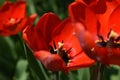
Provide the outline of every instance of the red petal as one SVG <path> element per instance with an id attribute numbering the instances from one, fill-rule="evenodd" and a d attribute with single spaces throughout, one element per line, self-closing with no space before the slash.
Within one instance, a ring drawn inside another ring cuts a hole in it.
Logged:
<path id="1" fill-rule="evenodd" d="M 45 41 L 43 37 L 39 31 L 39 36 L 36 32 L 36 31 L 35 27 L 31 26 L 29 26 L 25 29 L 24 29 L 23 33 L 23 37 L 26 42 L 30 47 L 31 48 L 35 51 L 37 51 L 43 49 L 48 49 L 49 46 L 47 46 Z M 41 37 L 41 38 L 40 39 L 40 37 Z"/>
<path id="2" fill-rule="evenodd" d="M 88 67 L 94 64 L 95 61 L 91 59 L 83 52 L 80 53 L 74 57 L 74 58 L 69 61 L 68 66 L 69 71 L 70 70 L 74 70 L 78 68 Z"/>
<path id="3" fill-rule="evenodd" d="M 24 18 L 26 14 L 26 2 L 24 1 L 20 1 L 16 2 L 12 7 L 11 5 L 10 12 L 9 13 L 11 17 L 17 19 Z"/>
<path id="4" fill-rule="evenodd" d="M 67 70 L 67 68 L 64 62 L 61 57 L 56 54 L 51 54 L 50 52 L 44 51 L 37 51 L 39 52 L 35 52 L 35 54 L 34 54 L 36 58 L 40 60 L 48 70 L 55 71 L 60 71 L 60 70 L 65 72 L 65 73 L 69 72 Z"/>
<path id="5" fill-rule="evenodd" d="M 120 17 L 119 19 L 120 15 L 120 6 L 118 6 L 112 13 L 110 16 L 109 21 L 109 27 L 119 34 L 120 34 L 120 30 L 119 32 L 120 28 Z"/>
<path id="6" fill-rule="evenodd" d="M 76 36 L 78 39 L 82 48 L 86 54 L 90 57 L 94 58 L 94 55 L 92 53 L 92 48 L 93 50 L 96 45 L 95 40 L 96 40 L 96 36 L 92 35 L 91 34 L 91 33 L 85 30 L 83 25 L 79 23 L 78 23 L 74 26 L 76 27 L 76 31 L 75 29 Z"/>
<path id="7" fill-rule="evenodd" d="M 57 42 L 56 43 L 64 41 L 62 42 L 64 42 L 64 46 L 67 50 L 71 48 L 71 52 L 70 56 L 73 56 L 78 54 L 81 50 L 81 48 L 79 44 L 78 40 L 74 35 L 74 31 L 75 27 L 73 26 L 72 25 L 72 24 L 69 18 L 67 19 L 65 19 L 61 24 L 56 27 L 55 32 L 53 32 L 53 35 L 54 37 L 52 41 L 53 41 Z M 50 43 L 52 44 L 53 42 Z"/>
<path id="8" fill-rule="evenodd" d="M 88 7 L 96 13 L 99 14 L 104 13 L 106 10 L 106 1 L 104 0 L 76 0 L 76 2 L 80 2 L 84 4 L 87 4 Z"/>
<path id="9" fill-rule="evenodd" d="M 92 35 L 96 36 L 98 32 L 99 26 L 98 21 L 95 14 L 90 10 L 87 8 L 86 7 L 85 18 L 85 24 L 84 24 L 88 32 L 89 31 Z"/>
<path id="10" fill-rule="evenodd" d="M 82 21 L 83 21 L 84 18 L 85 20 L 85 10 L 86 6 L 82 3 L 78 2 L 73 2 L 73 3 L 69 5 L 68 10 L 69 8 L 69 14 L 73 22 Z"/>
<path id="11" fill-rule="evenodd" d="M 29 40 L 29 43 L 28 43 L 33 50 L 39 50 L 43 49 L 46 50 L 47 49 L 48 51 L 49 47 L 49 43 L 51 40 L 51 35 L 54 28 L 55 26 L 56 28 L 56 26 L 60 21 L 60 20 L 57 16 L 52 13 L 47 13 L 43 15 L 38 22 L 36 26 L 37 27 L 33 27 L 27 28 L 23 33 L 23 35 L 26 41 L 27 38 L 27 43 Z"/>
<path id="12" fill-rule="evenodd" d="M 26 5 L 25 1 L 19 1 L 15 3 L 7 2 L 4 3 L 0 10 L 0 14 L 1 12 L 0 16 L 3 17 L 2 15 L 4 15 L 4 17 L 5 17 L 9 20 L 11 18 L 20 19 L 25 17 L 26 13 Z"/>
<path id="13" fill-rule="evenodd" d="M 74 1 L 80 2 L 84 2 L 89 5 L 90 4 L 95 1 L 97 0 L 76 0 Z"/>
<path id="14" fill-rule="evenodd" d="M 100 61 L 104 64 L 108 65 L 112 64 L 116 65 L 120 65 L 120 49 L 118 48 L 103 48 L 97 47 L 96 49 L 95 47 L 96 56 L 98 61 Z"/>
<path id="15" fill-rule="evenodd" d="M 54 36 L 56 36 L 62 34 L 62 36 L 64 36 L 64 39 L 66 35 L 69 35 L 69 33 L 71 33 L 73 31 L 73 28 L 71 27 L 72 25 L 71 24 L 70 18 L 67 18 L 61 22 L 59 25 L 55 27 L 54 31 L 52 32 L 52 36 L 54 38 Z M 69 28 L 68 26 L 70 26 Z M 63 30 L 65 30 L 64 32 Z M 69 32 L 68 30 L 70 30 Z M 63 39 L 62 37 L 61 39 Z M 61 32 L 63 32 L 61 33 Z M 70 29 L 69 29 L 70 28 Z"/>
<path id="16" fill-rule="evenodd" d="M 116 0 L 116 1 L 120 3 L 120 0 Z"/>
<path id="17" fill-rule="evenodd" d="M 95 0 L 83 0 L 85 3 L 90 4 L 93 2 L 97 1 Z"/>
<path id="18" fill-rule="evenodd" d="M 108 64 L 110 64 L 119 65 L 120 67 L 120 49 L 111 49 L 113 50 L 109 50 L 111 51 L 111 55 L 108 55 L 109 56 L 108 59 Z M 108 53 L 110 54 L 110 52 Z"/>
<path id="19" fill-rule="evenodd" d="M 33 14 L 29 16 L 28 19 L 28 23 L 26 24 L 30 24 L 29 25 L 34 23 L 35 19 L 37 18 L 37 14 Z"/>
<path id="20" fill-rule="evenodd" d="M 3 24 L 7 23 L 9 17 L 9 13 L 10 9 L 8 8 L 13 4 L 9 2 L 5 2 L 0 8 L 0 30 L 3 30 L 4 29 Z"/>
<path id="21" fill-rule="evenodd" d="M 59 18 L 59 17 L 52 13 L 47 13 L 43 15 L 38 22 L 36 26 L 37 33 L 39 34 L 40 31 L 41 33 L 42 34 L 44 39 L 45 39 L 47 43 L 49 43 L 51 39 L 51 35 L 54 30 L 54 29 L 61 21 Z"/>
<path id="22" fill-rule="evenodd" d="M 83 23 L 86 29 L 87 30 L 93 34 L 94 35 L 96 35 L 98 30 L 99 25 L 98 27 L 98 21 L 95 14 L 89 9 L 86 7 L 84 7 L 86 6 L 81 3 L 73 3 L 69 6 L 69 10 L 70 16 L 71 17 L 73 21 L 78 22 L 79 22 Z"/>
<path id="23" fill-rule="evenodd" d="M 103 14 L 106 10 L 106 1 L 104 0 L 97 0 L 93 2 L 89 5 L 89 8 L 93 10 L 96 14 L 101 14 L 102 13 Z"/>
<path id="24" fill-rule="evenodd" d="M 36 14 L 33 14 L 28 17 L 30 18 L 26 18 L 22 19 L 22 20 L 19 24 L 18 22 L 16 29 L 11 33 L 15 34 L 21 31 L 26 27 L 29 25 L 32 25 L 35 20 L 37 16 Z"/>
<path id="25" fill-rule="evenodd" d="M 101 15 L 99 15 L 99 19 L 101 27 L 100 26 L 100 31 L 99 31 L 102 36 L 106 37 L 108 33 L 110 31 L 110 27 L 111 29 L 114 25 L 113 24 L 113 20 L 115 23 L 116 19 L 115 18 L 113 19 L 109 17 L 111 16 L 109 15 L 113 16 L 111 14 L 116 7 L 117 6 L 116 2 L 112 1 L 114 2 L 108 2 L 107 5 L 107 9 L 105 13 Z M 109 20 L 109 18 L 110 19 L 110 23 Z M 117 12 L 116 11 L 116 13 L 117 13 Z M 113 15 L 114 15 L 114 14 L 113 13 Z M 115 15 L 116 15 L 116 14 L 115 13 Z M 116 16 L 116 18 L 117 18 L 117 17 Z"/>

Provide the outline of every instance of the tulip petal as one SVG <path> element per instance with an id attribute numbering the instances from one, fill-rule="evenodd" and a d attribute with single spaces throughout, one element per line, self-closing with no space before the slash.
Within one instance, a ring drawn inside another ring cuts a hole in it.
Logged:
<path id="1" fill-rule="evenodd" d="M 68 50 L 71 48 L 71 51 L 70 56 L 74 56 L 78 54 L 82 49 L 81 48 L 78 40 L 74 34 L 75 32 L 74 33 L 75 28 L 72 24 L 69 18 L 65 19 L 62 23 L 61 21 L 61 24 L 56 27 L 55 32 L 53 32 L 53 37 L 54 35 L 52 42 L 51 40 L 51 45 L 53 41 L 57 42 L 55 43 L 62 42 L 63 40 L 64 46 L 65 47 L 67 51 Z"/>
<path id="2" fill-rule="evenodd" d="M 72 21 L 76 22 L 80 22 L 84 24 L 86 29 L 92 33 L 93 33 L 93 35 L 97 36 L 94 34 L 97 34 L 99 26 L 98 25 L 98 21 L 95 14 L 89 9 L 87 7 L 81 3 L 73 2 L 75 3 L 70 4 L 69 8 L 69 12 L 70 16 L 72 19 Z"/>
<path id="3" fill-rule="evenodd" d="M 99 47 L 96 47 L 95 52 L 96 52 L 96 56 L 97 60 L 102 62 L 104 64 L 108 65 L 112 64 L 116 65 L 120 65 L 120 49 L 118 48 L 105 48 L 101 47 L 103 48 Z"/>
<path id="4" fill-rule="evenodd" d="M 3 19 L 9 19 L 7 20 L 11 19 L 9 18 L 20 19 L 25 17 L 26 9 L 26 5 L 25 1 L 19 1 L 15 3 L 7 2 L 6 1 L 0 9 L 0 16 L 3 17 L 5 18 Z M 6 15 L 4 16 L 1 15 Z"/>
<path id="5" fill-rule="evenodd" d="M 51 39 L 51 34 L 54 30 L 54 28 L 62 21 L 58 18 L 60 17 L 58 17 L 54 14 L 50 12 L 49 13 L 45 13 L 39 20 L 36 26 L 36 30 L 38 34 L 38 36 L 40 31 L 43 36 L 44 39 L 45 37 L 46 42 L 49 43 Z M 41 37 L 40 36 L 40 38 L 41 38 Z"/>
<path id="6" fill-rule="evenodd" d="M 100 25 L 101 27 L 100 27 L 99 34 L 102 35 L 104 38 L 106 38 L 108 34 L 109 31 L 110 31 L 110 29 L 112 29 L 112 27 L 114 27 L 113 23 L 116 21 L 118 21 L 114 18 L 113 20 L 112 17 L 109 16 L 113 16 L 114 14 L 112 15 L 113 12 L 114 12 L 114 9 L 118 6 L 116 2 L 113 1 L 112 2 L 107 2 L 106 4 L 107 4 L 107 9 L 106 12 L 104 14 L 99 15 L 99 22 L 100 22 Z M 115 15 L 116 15 L 116 12 L 115 12 Z M 118 14 L 119 14 L 119 13 Z M 117 15 L 118 16 L 118 15 Z M 117 18 L 117 17 L 116 18 Z"/>
<path id="7" fill-rule="evenodd" d="M 9 14 L 11 15 L 11 18 L 19 19 L 24 18 L 26 14 L 25 15 L 26 11 L 26 2 L 24 1 L 20 1 L 16 2 L 13 6 L 11 6 Z"/>
<path id="8" fill-rule="evenodd" d="M 31 48 L 36 51 L 37 50 L 45 49 L 44 50 L 46 49 L 47 51 L 49 48 L 49 43 L 51 39 L 51 34 L 54 28 L 60 21 L 60 20 L 55 14 L 51 13 L 47 13 L 43 15 L 39 20 L 36 26 L 34 27 L 29 26 L 29 28 L 26 28 L 23 33 L 23 35 L 24 39 L 28 42 L 28 46 L 29 44 Z M 32 39 L 31 37 L 32 35 Z"/>
<path id="9" fill-rule="evenodd" d="M 99 23 L 96 16 L 92 11 L 87 8 L 86 7 L 85 17 L 86 15 L 85 20 L 85 24 L 84 24 L 86 28 L 92 35 L 96 36 L 96 35 L 98 32 L 100 25 L 99 27 Z"/>
<path id="10" fill-rule="evenodd" d="M 12 3 L 10 2 L 5 2 L 0 8 L 0 30 L 4 30 L 3 24 L 4 24 L 8 21 L 10 9 L 10 6 L 12 6 Z"/>
<path id="11" fill-rule="evenodd" d="M 95 39 L 96 41 L 96 37 L 91 35 L 91 33 L 85 30 L 83 25 L 79 23 L 76 23 L 75 28 L 76 26 L 75 34 L 78 39 L 81 46 L 83 50 L 89 57 L 94 58 L 94 54 L 92 54 L 92 50 L 93 52 L 95 45 L 96 47 Z"/>
<path id="12" fill-rule="evenodd" d="M 77 2 L 84 2 L 89 5 L 90 4 L 95 1 L 97 0 L 74 0 Z"/>
<path id="13" fill-rule="evenodd" d="M 38 51 L 34 53 L 35 57 L 41 61 L 48 70 L 55 71 L 60 71 L 60 70 L 66 73 L 68 73 L 67 68 L 64 62 L 61 57 L 56 54 L 51 54 L 50 52 L 44 51 L 40 50 L 42 51 Z"/>
<path id="14" fill-rule="evenodd" d="M 86 7 L 83 3 L 79 2 L 74 2 L 70 4 L 68 8 L 69 14 L 73 22 L 77 22 L 80 21 L 80 22 L 84 20 L 85 18 L 85 7 Z"/>
<path id="15" fill-rule="evenodd" d="M 35 20 L 37 16 L 36 14 L 33 14 L 31 15 L 27 18 L 22 19 L 22 20 L 17 26 L 14 30 L 12 34 L 17 34 L 15 33 L 19 32 L 29 25 L 32 25 Z"/>
<path id="16" fill-rule="evenodd" d="M 36 32 L 36 31 L 35 27 L 31 26 L 28 26 L 28 27 L 24 29 L 23 33 L 23 37 L 24 39 L 30 47 L 32 49 L 35 51 L 37 51 L 42 49 L 46 50 L 44 49 L 48 49 L 49 45 L 48 47 L 45 41 L 43 37 L 42 39 L 43 35 L 42 37 L 41 32 L 39 32 L 39 36 Z M 32 36 L 32 37 L 31 38 L 31 36 Z M 40 37 L 42 38 L 39 38 Z"/>
<path id="17" fill-rule="evenodd" d="M 92 10 L 97 14 L 101 14 L 102 13 L 103 14 L 106 10 L 106 1 L 104 0 L 76 0 L 76 2 L 80 2 L 84 4 L 87 4 L 87 8 L 88 7 Z"/>
<path id="18" fill-rule="evenodd" d="M 72 59 L 69 61 L 68 65 L 68 69 L 71 70 L 77 69 L 80 68 L 87 67 L 93 65 L 95 61 L 94 60 L 89 58 L 84 52 L 82 52 L 80 53 Z"/>
<path id="19" fill-rule="evenodd" d="M 97 14 L 101 14 L 105 13 L 107 7 L 106 6 L 106 1 L 104 0 L 97 0 L 93 2 L 89 5 L 89 8 L 95 12 Z"/>
<path id="20" fill-rule="evenodd" d="M 120 30 L 119 32 L 120 26 L 120 17 L 119 19 L 120 15 L 119 16 L 120 12 L 120 6 L 118 6 L 112 13 L 110 16 L 109 21 L 109 25 L 111 29 L 119 34 L 120 34 Z"/>

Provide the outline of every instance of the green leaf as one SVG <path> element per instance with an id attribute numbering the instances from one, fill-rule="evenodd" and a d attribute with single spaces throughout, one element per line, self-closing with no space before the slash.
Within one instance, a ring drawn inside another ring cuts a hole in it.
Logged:
<path id="1" fill-rule="evenodd" d="M 68 75 L 63 72 L 60 72 L 60 80 L 69 80 L 69 79 Z"/>
<path id="2" fill-rule="evenodd" d="M 0 0 L 0 5 L 2 5 L 5 0 Z"/>
<path id="3" fill-rule="evenodd" d="M 14 79 L 17 80 L 27 80 L 28 76 L 27 68 L 28 64 L 27 60 L 26 60 L 20 59 L 22 60 L 19 60 L 16 67 L 16 71 Z"/>
<path id="4" fill-rule="evenodd" d="M 116 74 L 112 75 L 111 74 L 110 80 L 120 80 L 120 67 L 118 66 L 114 66 L 116 65 L 112 66 L 112 67 L 117 69 L 118 70 L 118 74 L 114 75 Z"/>
<path id="5" fill-rule="evenodd" d="M 0 65 L 1 63 L 0 67 L 0 71 L 2 74 L 3 75 L 9 78 L 10 79 L 11 79 L 14 73 L 14 69 L 16 64 L 17 58 L 16 51 L 14 50 L 15 46 L 13 42 L 10 37 L 0 37 Z"/>
<path id="6" fill-rule="evenodd" d="M 79 80 L 90 80 L 90 77 L 89 68 L 81 68 L 83 69 L 79 69 L 78 72 L 78 76 Z"/>
<path id="7" fill-rule="evenodd" d="M 39 77 L 40 80 L 49 80 L 48 76 L 47 76 L 46 72 L 43 67 L 41 63 L 38 64 L 37 60 L 35 58 L 32 52 L 27 48 L 27 46 L 25 46 L 25 44 L 24 44 L 24 49 L 26 49 L 25 51 L 26 57 L 29 63 L 30 68 L 36 73 L 37 76 Z M 27 49 L 26 48 L 27 48 Z M 28 51 L 29 51 L 29 52 Z"/>
<path id="8" fill-rule="evenodd" d="M 15 60 L 17 59 L 16 50 L 15 52 L 15 47 L 14 43 L 10 37 L 0 37 L 0 46 L 1 44 L 0 50 L 0 54 L 4 54 L 6 57 L 11 58 Z M 5 55 L 8 54 L 10 55 Z M 6 49 L 7 49 L 7 50 L 6 51 Z"/>
<path id="9" fill-rule="evenodd" d="M 6 78 L 5 74 L 4 76 L 3 73 L 0 73 L 0 80 L 9 80 L 7 76 Z"/>
<path id="10" fill-rule="evenodd" d="M 78 74 L 77 70 L 72 70 L 74 71 L 70 71 L 69 74 L 69 80 L 78 80 Z"/>

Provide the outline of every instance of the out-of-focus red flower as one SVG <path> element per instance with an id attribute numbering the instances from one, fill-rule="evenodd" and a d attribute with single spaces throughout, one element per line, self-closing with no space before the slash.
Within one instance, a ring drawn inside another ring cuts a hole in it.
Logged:
<path id="1" fill-rule="evenodd" d="M 75 2 L 71 4 L 70 3 L 69 9 L 69 13 L 71 17 L 74 22 L 73 21 L 75 28 L 76 26 L 76 33 L 75 33 L 78 38 L 83 49 L 86 53 L 90 57 L 94 59 L 103 63 L 104 64 L 109 65 L 111 64 L 120 65 L 120 17 L 120 7 L 119 3 L 116 2 L 116 0 L 105 0 L 103 2 L 105 1 L 106 9 L 104 13 L 97 13 L 88 6 L 90 5 L 86 5 L 80 2 Z M 100 10 L 102 10 L 98 8 L 98 12 Z"/>
<path id="2" fill-rule="evenodd" d="M 68 73 L 68 70 L 71 70 L 76 69 L 82 67 L 87 67 L 93 64 L 94 62 L 94 60 L 92 60 L 82 52 L 81 47 L 80 47 L 78 39 L 74 36 L 73 37 L 74 32 L 74 28 L 71 23 L 70 19 L 68 18 L 63 21 L 60 20 L 55 14 L 51 13 L 45 13 L 40 19 L 35 27 L 31 26 L 27 27 L 23 32 L 23 37 L 26 42 L 31 49 L 33 50 L 35 57 L 41 61 L 47 69 L 51 70 L 52 71 L 58 71 L 60 70 L 66 72 L 64 73 Z"/>
<path id="3" fill-rule="evenodd" d="M 6 1 L 0 8 L 0 35 L 5 36 L 13 35 L 16 34 L 25 28 L 28 24 L 32 24 L 32 23 L 36 17 L 36 14 L 34 14 L 27 18 L 26 15 L 26 2 L 21 0 L 22 1 L 18 1 L 14 3 L 13 3 L 9 1 Z"/>

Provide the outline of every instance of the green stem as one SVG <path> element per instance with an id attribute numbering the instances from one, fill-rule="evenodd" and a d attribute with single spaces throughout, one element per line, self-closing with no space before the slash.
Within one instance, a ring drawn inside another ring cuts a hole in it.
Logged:
<path id="1" fill-rule="evenodd" d="M 30 14 L 34 14 L 37 13 L 36 10 L 33 0 L 26 0 Z M 37 22 L 39 19 L 37 16 L 35 23 L 37 23 Z"/>
<path id="2" fill-rule="evenodd" d="M 17 55 L 14 49 L 15 49 L 14 43 L 10 37 L 4 37 L 5 40 L 9 46 L 12 53 L 13 59 L 16 60 L 17 59 Z"/>
<path id="3" fill-rule="evenodd" d="M 36 13 L 36 11 L 33 0 L 26 0 L 27 2 L 28 8 L 29 6 L 29 11 L 31 14 Z"/>
<path id="4" fill-rule="evenodd" d="M 98 71 L 97 80 L 103 80 L 103 76 L 104 66 L 102 63 L 99 67 Z"/>
<path id="5" fill-rule="evenodd" d="M 105 66 L 102 64 L 99 63 L 94 66 L 93 67 L 91 71 L 91 76 L 90 80 L 103 80 L 104 79 L 103 74 L 103 73 Z"/>
<path id="6" fill-rule="evenodd" d="M 54 72 L 54 80 L 59 80 L 59 72 L 57 71 L 58 72 Z"/>

